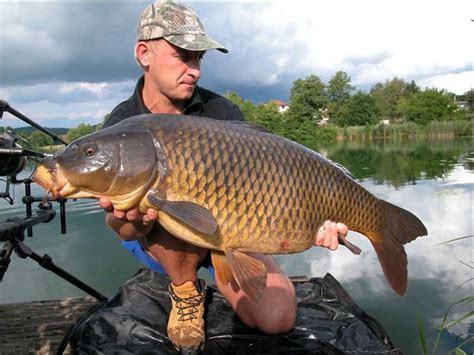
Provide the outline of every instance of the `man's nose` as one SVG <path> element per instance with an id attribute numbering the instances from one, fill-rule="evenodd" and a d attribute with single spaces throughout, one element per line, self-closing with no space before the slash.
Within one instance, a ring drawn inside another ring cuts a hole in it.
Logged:
<path id="1" fill-rule="evenodd" d="M 196 80 L 200 78 L 201 75 L 200 62 L 199 60 L 192 60 L 188 65 L 188 73 L 196 79 Z"/>

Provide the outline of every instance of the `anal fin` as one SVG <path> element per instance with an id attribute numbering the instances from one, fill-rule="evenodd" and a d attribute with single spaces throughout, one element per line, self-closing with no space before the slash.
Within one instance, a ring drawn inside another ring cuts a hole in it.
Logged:
<path id="1" fill-rule="evenodd" d="M 242 252 L 234 250 L 226 250 L 225 255 L 227 258 L 228 264 L 238 285 L 253 302 L 258 302 L 258 301 L 262 295 L 263 291 L 266 286 L 267 278 L 267 273 L 265 265 L 263 262 L 248 255 Z"/>

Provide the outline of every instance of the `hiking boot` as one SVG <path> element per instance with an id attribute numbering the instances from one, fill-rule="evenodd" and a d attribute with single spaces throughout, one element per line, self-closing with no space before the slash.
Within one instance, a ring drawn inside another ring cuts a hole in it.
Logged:
<path id="1" fill-rule="evenodd" d="M 192 281 L 188 281 L 178 287 L 170 282 L 169 291 L 171 298 L 172 306 L 168 323 L 167 330 L 168 336 L 174 345 L 179 350 L 202 350 L 205 338 L 204 319 L 203 320 L 206 283 L 204 280 L 198 280 L 195 285 Z"/>

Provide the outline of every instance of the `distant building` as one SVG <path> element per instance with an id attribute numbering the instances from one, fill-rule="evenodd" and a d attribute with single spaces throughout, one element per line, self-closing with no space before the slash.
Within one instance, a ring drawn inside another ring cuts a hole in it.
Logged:
<path id="1" fill-rule="evenodd" d="M 323 108 L 325 109 L 319 109 L 319 110 L 321 113 L 321 120 L 317 123 L 322 126 L 328 124 L 329 122 L 329 113 L 327 108 Z"/>
<path id="2" fill-rule="evenodd" d="M 282 113 L 288 110 L 289 109 L 289 105 L 285 102 L 280 100 L 271 100 L 270 102 L 277 105 L 278 109 L 279 112 Z"/>
<path id="3" fill-rule="evenodd" d="M 464 95 L 454 95 L 454 99 L 458 107 L 458 110 L 468 110 L 469 108 L 469 103 L 466 99 L 466 96 Z"/>
<path id="4" fill-rule="evenodd" d="M 469 102 L 467 101 L 456 101 L 456 103 L 458 107 L 459 110 L 467 110 L 469 107 Z"/>

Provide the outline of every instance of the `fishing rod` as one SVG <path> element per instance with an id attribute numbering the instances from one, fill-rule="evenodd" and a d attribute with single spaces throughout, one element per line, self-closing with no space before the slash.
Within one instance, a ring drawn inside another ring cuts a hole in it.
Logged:
<path id="1" fill-rule="evenodd" d="M 0 120 L 3 116 L 3 112 L 8 112 L 23 121 L 27 123 L 31 126 L 37 129 L 51 137 L 55 143 L 59 143 L 67 145 L 67 142 L 63 140 L 52 132 L 48 130 L 26 116 L 9 105 L 9 103 L 4 100 L 0 100 Z"/>
<path id="2" fill-rule="evenodd" d="M 0 253 L 0 283 L 9 267 L 13 253 L 23 259 L 30 258 L 44 268 L 52 272 L 100 301 L 105 301 L 107 297 L 55 264 L 49 254 L 40 255 L 25 244 L 25 230 L 29 238 L 33 236 L 33 227 L 38 224 L 51 222 L 56 217 L 56 211 L 52 206 L 52 202 L 59 203 L 61 234 L 66 234 L 66 206 L 67 199 L 54 199 L 47 197 L 34 197 L 31 193 L 31 185 L 32 181 L 29 177 L 22 179 L 17 178 L 26 168 L 28 159 L 35 162 L 47 154 L 22 147 L 19 142 L 21 138 L 11 131 L 0 133 L 0 177 L 5 183 L 5 192 L 0 192 L 0 198 L 4 199 L 8 204 L 13 205 L 14 201 L 10 193 L 11 184 L 25 184 L 25 193 L 22 201 L 25 205 L 26 217 L 16 216 L 0 223 L 0 243 L 4 243 Z M 8 112 L 53 138 L 54 141 L 67 145 L 65 141 L 40 125 L 13 108 L 5 100 L 0 100 L 0 120 L 4 112 Z M 39 203 L 37 211 L 33 214 L 33 207 L 34 203 Z"/>

